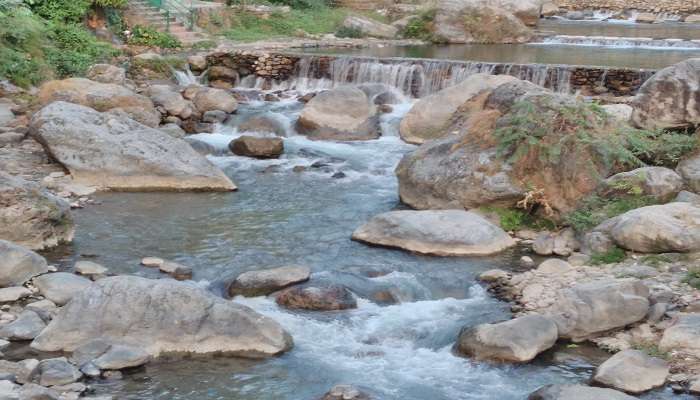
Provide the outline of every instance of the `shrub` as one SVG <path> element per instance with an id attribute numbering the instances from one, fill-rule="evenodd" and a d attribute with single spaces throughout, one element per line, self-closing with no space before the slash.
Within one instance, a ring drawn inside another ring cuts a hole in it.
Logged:
<path id="1" fill-rule="evenodd" d="M 178 39 L 169 33 L 164 32 L 160 32 L 151 27 L 136 25 L 132 30 L 132 34 L 128 41 L 129 44 L 163 48 L 178 48 L 183 46 Z"/>
<path id="2" fill-rule="evenodd" d="M 507 231 L 514 231 L 527 228 L 538 230 L 544 230 L 542 229 L 552 230 L 556 228 L 556 224 L 549 220 L 535 216 L 522 209 L 505 208 L 499 207 L 483 207 L 482 210 L 487 213 L 495 213 L 499 218 L 500 226 Z"/>
<path id="3" fill-rule="evenodd" d="M 622 249 L 618 247 L 615 247 L 604 253 L 593 254 L 590 261 L 592 265 L 596 265 L 616 263 L 623 261 L 626 257 L 626 252 Z"/>
<path id="4" fill-rule="evenodd" d="M 263 19 L 249 12 L 238 12 L 231 19 L 232 28 L 225 32 L 225 36 L 232 40 L 245 41 L 255 41 L 275 37 L 294 36 L 298 31 L 302 30 L 310 34 L 334 33 L 347 14 L 346 10 L 323 7 L 321 8 L 313 8 L 303 11 L 293 9 L 288 13 L 272 13 L 269 18 Z"/>
<path id="5" fill-rule="evenodd" d="M 432 9 L 422 13 L 418 16 L 410 20 L 407 26 L 403 29 L 402 34 L 404 37 L 430 41 L 432 40 L 432 25 L 436 14 L 436 10 Z"/>
<path id="6" fill-rule="evenodd" d="M 696 289 L 700 289 L 700 269 L 696 267 L 690 267 L 683 281 L 685 283 Z"/>
<path id="7" fill-rule="evenodd" d="M 92 34 L 80 26 L 57 23 L 54 23 L 49 33 L 49 38 L 55 45 L 46 49 L 46 55 L 48 63 L 52 65 L 58 77 L 62 78 L 72 76 L 83 75 L 90 66 L 98 62 L 106 60 L 115 53 L 114 49 L 108 44 L 97 41 Z"/>
<path id="8" fill-rule="evenodd" d="M 622 197 L 609 199 L 603 198 L 597 195 L 590 195 L 584 199 L 576 210 L 565 217 L 565 221 L 578 232 L 585 232 L 595 227 L 604 221 L 622 214 L 634 209 L 651 205 L 656 204 L 656 199 L 651 196 L 639 195 L 633 195 Z"/>
<path id="9" fill-rule="evenodd" d="M 361 29 L 356 27 L 340 26 L 334 35 L 340 38 L 362 38 L 366 36 L 366 35 Z"/>

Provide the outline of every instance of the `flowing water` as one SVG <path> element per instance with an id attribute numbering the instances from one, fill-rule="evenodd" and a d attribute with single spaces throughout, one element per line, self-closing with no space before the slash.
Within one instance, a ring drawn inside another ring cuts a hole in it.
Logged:
<path id="1" fill-rule="evenodd" d="M 622 23 L 614 21 L 573 21 L 557 19 L 544 19 L 539 21 L 538 30 L 563 35 L 621 37 L 647 37 L 657 39 L 674 39 L 695 40 L 700 39 L 700 24 L 678 23 L 671 22 L 651 24 Z"/>
<path id="2" fill-rule="evenodd" d="M 312 281 L 341 283 L 351 288 L 359 298 L 357 310 L 327 313 L 286 311 L 267 298 L 233 299 L 277 320 L 293 335 L 295 348 L 281 357 L 260 361 L 218 357 L 166 358 L 126 374 L 123 380 L 96 382 L 93 386 L 98 394 L 112 394 L 118 399 L 144 399 L 299 400 L 316 399 L 336 383 L 350 383 L 366 388 L 379 399 L 424 400 L 493 399 L 521 399 L 543 384 L 586 382 L 594 366 L 607 356 L 584 346 L 575 350 L 562 347 L 548 352 L 531 365 L 517 366 L 478 363 L 453 355 L 451 348 L 461 327 L 510 318 L 508 306 L 490 297 L 474 279 L 480 272 L 493 268 L 513 269 L 518 251 L 487 258 L 443 258 L 419 256 L 400 251 L 366 246 L 350 241 L 352 231 L 373 215 L 401 207 L 397 197 L 397 185 L 393 170 L 400 158 L 415 147 L 402 143 L 397 136 L 397 123 L 412 104 L 408 99 L 381 118 L 383 136 L 380 140 L 352 143 L 313 142 L 295 134 L 292 127 L 303 105 L 293 98 L 277 102 L 252 102 L 241 107 L 235 119 L 212 134 L 196 135 L 197 139 L 221 148 L 240 134 L 235 126 L 249 115 L 266 114 L 287 121 L 286 154 L 279 160 L 255 160 L 229 155 L 210 158 L 240 185 L 237 193 L 107 193 L 96 196 L 100 203 L 77 212 L 77 237 L 71 246 L 51 255 L 51 260 L 67 269 L 76 259 L 88 258 L 106 265 L 112 272 L 157 277 L 158 272 L 137 265 L 141 257 L 153 255 L 175 260 L 194 268 L 194 281 L 220 295 L 225 279 L 243 271 L 294 264 L 308 265 L 313 271 Z M 376 290 L 388 290 L 399 303 L 381 304 L 368 300 Z M 669 398 L 667 392 L 655 392 L 645 398 Z M 299 165 L 308 168 L 303 172 L 294 172 Z"/>

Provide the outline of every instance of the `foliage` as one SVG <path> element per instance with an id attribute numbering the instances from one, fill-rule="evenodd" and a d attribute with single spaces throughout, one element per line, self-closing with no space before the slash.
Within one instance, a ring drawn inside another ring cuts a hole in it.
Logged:
<path id="1" fill-rule="evenodd" d="M 686 283 L 692 287 L 698 289 L 700 289 L 700 268 L 694 267 L 690 267 L 684 279 L 683 280 L 684 283 Z"/>
<path id="2" fill-rule="evenodd" d="M 206 50 L 214 48 L 218 45 L 217 44 L 216 42 L 212 40 L 204 40 L 196 42 L 191 46 L 193 50 Z"/>
<path id="3" fill-rule="evenodd" d="M 667 264 L 673 262 L 673 259 L 667 255 L 661 254 L 650 254 L 642 257 L 641 262 L 656 268 L 663 264 Z"/>
<path id="4" fill-rule="evenodd" d="M 519 209 L 496 207 L 482 207 L 483 212 L 496 214 L 499 218 L 501 228 L 507 231 L 515 231 L 526 228 L 538 230 L 553 230 L 556 226 L 552 221 L 533 215 L 524 210 Z"/>
<path id="5" fill-rule="evenodd" d="M 89 67 L 98 61 L 107 59 L 116 54 L 111 46 L 105 43 L 98 42 L 91 33 L 79 26 L 55 23 L 50 31 L 48 37 L 55 45 L 46 48 L 46 54 L 47 60 L 53 67 L 57 76 L 61 78 L 78 75 L 83 75 Z"/>
<path id="6" fill-rule="evenodd" d="M 170 77 L 174 70 L 180 70 L 185 68 L 186 61 L 181 58 L 172 56 L 170 57 L 166 57 L 150 59 L 134 59 L 131 64 L 131 72 L 136 75 L 143 75 L 143 70 L 151 71 L 165 77 Z"/>
<path id="7" fill-rule="evenodd" d="M 139 45 L 163 48 L 177 48 L 182 47 L 181 42 L 175 37 L 169 33 L 165 32 L 160 32 L 152 27 L 137 25 L 132 28 L 132 34 L 129 38 L 128 43 L 132 45 Z"/>
<path id="8" fill-rule="evenodd" d="M 326 0 L 270 0 L 270 3 L 280 5 L 286 5 L 292 8 L 297 9 L 307 9 L 327 7 L 331 6 L 330 1 Z"/>
<path id="9" fill-rule="evenodd" d="M 24 0 L 25 4 L 31 7 L 33 12 L 47 20 L 68 23 L 78 23 L 83 20 L 93 6 L 116 8 L 121 8 L 127 5 L 128 0 Z"/>
<path id="10" fill-rule="evenodd" d="M 668 360 L 671 355 L 667 352 L 661 350 L 656 343 L 650 342 L 644 342 L 642 343 L 634 343 L 632 346 L 633 349 L 638 350 L 642 352 L 647 354 L 648 356 Z"/>
<path id="11" fill-rule="evenodd" d="M 406 27 L 402 30 L 402 35 L 407 38 L 412 38 L 429 41 L 432 41 L 432 27 L 436 14 L 436 10 L 432 9 L 423 12 L 418 16 L 410 20 Z"/>
<path id="12" fill-rule="evenodd" d="M 335 32 L 347 14 L 346 10 L 324 7 L 317 7 L 302 11 L 293 9 L 288 13 L 272 13 L 269 18 L 263 19 L 249 12 L 238 12 L 231 18 L 232 28 L 225 32 L 225 36 L 232 40 L 243 41 L 254 41 L 277 37 L 288 37 L 296 35 L 300 30 L 310 34 L 323 34 Z"/>
<path id="13" fill-rule="evenodd" d="M 597 253 L 592 255 L 590 262 L 592 265 L 596 265 L 616 263 L 623 261 L 626 257 L 626 252 L 622 249 L 616 246 L 604 253 Z"/>
<path id="14" fill-rule="evenodd" d="M 585 232 L 595 227 L 604 221 L 622 214 L 634 209 L 655 204 L 656 200 L 652 196 L 640 195 L 632 195 L 614 198 L 603 198 L 597 195 L 590 195 L 583 200 L 576 211 L 569 214 L 565 217 L 566 222 L 579 232 Z"/>
<path id="15" fill-rule="evenodd" d="M 335 36 L 342 38 L 362 38 L 366 36 L 366 35 L 361 29 L 356 27 L 341 26 L 336 30 Z"/>

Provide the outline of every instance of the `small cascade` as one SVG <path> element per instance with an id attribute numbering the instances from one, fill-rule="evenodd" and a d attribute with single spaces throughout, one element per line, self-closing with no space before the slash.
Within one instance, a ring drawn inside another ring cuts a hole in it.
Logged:
<path id="1" fill-rule="evenodd" d="M 427 59 L 381 59 L 357 57 L 301 56 L 297 64 L 295 73 L 284 81 L 272 81 L 258 77 L 248 77 L 242 80 L 239 87 L 263 90 L 295 90 L 302 93 L 327 89 L 348 84 L 378 83 L 394 87 L 409 96 L 419 98 L 432 94 L 447 87 L 456 85 L 474 74 L 505 74 L 529 81 L 558 92 L 567 93 L 571 90 L 571 70 L 570 66 L 533 64 L 507 64 L 483 62 L 431 60 Z"/>
<path id="2" fill-rule="evenodd" d="M 596 36 L 586 36 L 558 35 L 546 38 L 542 42 L 536 43 L 531 43 L 531 45 L 561 45 L 584 46 L 627 48 L 636 48 L 685 50 L 696 50 L 700 49 L 700 40 L 666 39 L 656 39 L 644 37 L 618 37 Z"/>
<path id="3" fill-rule="evenodd" d="M 197 76 L 190 70 L 189 65 L 186 65 L 184 70 L 178 70 L 172 69 L 173 74 L 176 80 L 180 86 L 198 85 L 202 85 L 206 83 L 205 81 L 208 74 L 208 70 L 204 71 L 201 75 Z"/>

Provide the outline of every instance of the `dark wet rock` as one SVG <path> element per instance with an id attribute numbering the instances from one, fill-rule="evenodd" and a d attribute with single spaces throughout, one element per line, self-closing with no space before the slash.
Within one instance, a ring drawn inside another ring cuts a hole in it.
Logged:
<path id="1" fill-rule="evenodd" d="M 639 394 L 664 385 L 669 375 L 669 364 L 664 360 L 650 356 L 638 350 L 625 350 L 614 355 L 598 367 L 593 376 L 592 380 L 595 384 L 619 390 L 633 394 Z"/>
<path id="2" fill-rule="evenodd" d="M 457 210 L 443 210 L 441 211 L 393 211 L 376 216 L 353 233 L 353 239 L 359 241 L 371 244 L 399 248 L 419 253 L 443 256 L 485 255 L 497 253 L 515 245 L 513 239 L 500 228 L 492 224 L 480 216 L 472 212 Z"/>
<path id="3" fill-rule="evenodd" d="M 232 152 L 237 155 L 256 158 L 277 158 L 284 152 L 284 144 L 282 139 L 278 138 L 265 138 L 250 136 L 242 136 L 230 142 L 229 147 Z"/>
<path id="4" fill-rule="evenodd" d="M 74 274 L 63 272 L 57 272 L 43 275 L 34 279 L 34 284 L 42 295 L 56 304 L 60 306 L 67 304 L 72 298 L 90 286 L 91 282 L 90 280 Z"/>
<path id="5" fill-rule="evenodd" d="M 233 297 L 239 295 L 250 297 L 267 295 L 290 286 L 308 281 L 310 277 L 311 272 L 308 267 L 291 266 L 271 269 L 249 271 L 238 275 L 234 281 L 229 286 L 227 291 L 229 296 Z"/>
<path id="6" fill-rule="evenodd" d="M 235 186 L 225 174 L 205 158 L 200 155 L 182 140 L 173 138 L 160 130 L 147 127 L 130 119 L 103 114 L 79 105 L 62 102 L 55 102 L 44 108 L 32 118 L 32 134 L 54 158 L 70 171 L 75 182 L 100 188 L 119 190 L 172 190 L 225 191 L 234 190 Z"/>
<path id="7" fill-rule="evenodd" d="M 455 347 L 459 353 L 477 360 L 486 360 L 521 363 L 531 361 L 540 353 L 550 348 L 556 343 L 558 336 L 557 325 L 549 318 L 538 315 L 528 315 L 508 321 L 492 324 L 484 324 L 471 328 L 464 329 L 460 334 Z"/>
<path id="8" fill-rule="evenodd" d="M 346 287 L 337 285 L 319 286 L 310 286 L 297 286 L 289 288 L 277 293 L 276 298 L 276 302 L 282 306 L 291 309 L 300 309 L 316 311 L 330 311 L 350 309 L 357 307 L 357 303 L 352 293 Z"/>
<path id="9" fill-rule="evenodd" d="M 21 285 L 33 277 L 48 272 L 48 266 L 46 260 L 38 254 L 22 246 L 4 240 L 0 240 L 0 287 L 11 287 Z"/>
<path id="10" fill-rule="evenodd" d="M 69 384 L 77 381 L 82 377 L 82 373 L 64 357 L 58 358 L 46 359 L 39 362 L 38 373 L 38 381 L 41 386 L 52 386 Z"/>
<path id="11" fill-rule="evenodd" d="M 36 184 L 0 171 L 0 240 L 7 240 L 34 250 L 40 250 L 72 241 L 74 233 L 74 225 L 69 204 L 64 200 L 55 196 Z M 0 245 L 1 253 L 6 245 Z"/>
<path id="12" fill-rule="evenodd" d="M 624 393 L 610 389 L 591 387 L 580 385 L 547 385 L 530 394 L 527 400 L 634 400 L 635 398 Z"/>
<path id="13" fill-rule="evenodd" d="M 100 279 L 77 295 L 60 312 L 31 346 L 39 351 L 72 351 L 88 341 L 100 338 L 141 347 L 151 355 L 172 352 L 207 353 L 225 353 L 240 357 L 265 358 L 287 351 L 292 347 L 292 338 L 276 322 L 257 313 L 249 308 L 215 296 L 196 285 L 168 279 L 155 280 L 132 276 L 120 276 Z"/>

